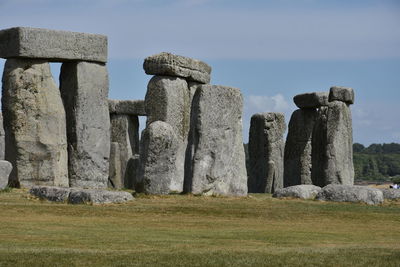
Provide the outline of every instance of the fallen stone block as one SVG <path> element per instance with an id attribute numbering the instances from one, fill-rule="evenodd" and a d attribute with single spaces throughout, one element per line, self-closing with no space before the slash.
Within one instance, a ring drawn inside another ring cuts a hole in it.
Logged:
<path id="1" fill-rule="evenodd" d="M 9 176 L 13 168 L 12 164 L 9 162 L 4 160 L 0 160 L 0 190 L 1 190 L 7 187 L 9 179 Z"/>
<path id="2" fill-rule="evenodd" d="M 383 193 L 384 199 L 391 200 L 400 200 L 400 189 L 381 189 L 382 193 Z"/>
<path id="3" fill-rule="evenodd" d="M 348 104 L 354 104 L 354 90 L 351 88 L 345 87 L 335 86 L 330 88 L 329 97 L 329 102 L 335 101 L 340 101 L 344 102 Z"/>
<path id="4" fill-rule="evenodd" d="M 61 61 L 61 62 L 74 60 L 83 61 L 91 61 L 104 63 L 107 62 L 107 37 L 102 35 L 53 30 L 36 28 L 22 27 L 17 27 L 0 31 L 0 58 L 20 58 L 45 59 L 48 61 Z"/>
<path id="5" fill-rule="evenodd" d="M 128 192 L 116 191 L 98 190 L 94 189 L 79 190 L 72 189 L 69 195 L 68 203 L 73 204 L 102 204 L 123 203 L 134 199 L 132 195 Z"/>
<path id="6" fill-rule="evenodd" d="M 164 52 L 159 54 L 158 54 L 147 57 L 144 62 L 143 67 L 146 74 L 154 75 L 169 76 L 176 76 L 185 78 L 189 81 L 193 81 L 201 83 L 209 83 L 210 79 L 211 67 L 205 63 L 198 60 L 169 53 Z"/>
<path id="7" fill-rule="evenodd" d="M 55 202 L 67 202 L 71 191 L 71 188 L 56 187 L 46 186 L 33 186 L 29 191 L 30 194 L 41 199 L 50 201 Z"/>
<path id="8" fill-rule="evenodd" d="M 292 186 L 278 189 L 274 192 L 273 197 L 280 198 L 290 197 L 294 198 L 307 199 L 314 199 L 316 196 L 321 190 L 321 188 L 317 186 L 311 185 L 294 185 L 296 186 Z"/>
<path id="9" fill-rule="evenodd" d="M 383 203 L 384 197 L 382 191 L 378 189 L 370 188 L 363 186 L 337 185 L 339 184 L 330 184 L 322 188 L 315 199 L 323 201 L 350 202 L 358 202 L 365 203 L 371 205 L 375 205 Z"/>
<path id="10" fill-rule="evenodd" d="M 284 145 L 283 135 L 286 129 L 285 119 L 283 113 L 269 113 L 261 113 L 252 115 L 249 136 L 249 165 L 250 167 L 248 183 L 249 193 L 273 193 L 278 189 L 283 187 L 283 180 L 284 164 L 283 160 L 284 156 Z"/>
<path id="11" fill-rule="evenodd" d="M 191 130 L 193 134 L 190 139 L 189 150 L 193 151 L 193 155 L 188 157 L 191 161 L 191 167 L 189 173 L 185 177 L 185 191 L 195 194 L 212 195 L 226 195 L 243 196 L 247 195 L 247 176 L 245 162 L 245 158 L 242 135 L 242 121 L 243 99 L 239 89 L 224 86 L 206 85 L 201 85 L 197 89 L 193 99 L 192 107 Z"/>
<path id="12" fill-rule="evenodd" d="M 3 77 L 3 84 L 2 107 L 4 120 L 5 140 L 5 159 L 11 162 L 14 168 L 10 175 L 10 185 L 17 187 L 30 187 L 34 185 L 63 186 L 68 186 L 68 161 L 65 111 L 58 87 L 55 83 L 51 73 L 49 63 L 41 60 L 21 59 L 8 59 L 5 65 Z"/>
<path id="13" fill-rule="evenodd" d="M 132 115 L 137 116 L 147 116 L 147 114 L 145 110 L 145 104 L 144 100 L 117 100 L 109 99 L 108 101 L 110 114 Z"/>
<path id="14" fill-rule="evenodd" d="M 326 106 L 328 103 L 328 98 L 329 94 L 326 92 L 313 92 L 311 93 L 307 93 L 296 95 L 293 99 L 297 107 L 302 108 L 318 108 L 322 106 Z"/>

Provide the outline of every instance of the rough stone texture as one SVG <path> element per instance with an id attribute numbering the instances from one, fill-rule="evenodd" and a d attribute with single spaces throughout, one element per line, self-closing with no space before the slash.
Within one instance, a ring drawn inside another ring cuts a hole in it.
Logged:
<path id="1" fill-rule="evenodd" d="M 354 104 L 354 91 L 352 88 L 335 86 L 330 88 L 329 97 L 329 102 L 335 101 L 335 100 L 344 102 L 348 104 Z"/>
<path id="2" fill-rule="evenodd" d="M 117 100 L 109 99 L 108 101 L 110 114 L 119 114 L 128 115 L 143 116 L 147 116 L 145 109 L 145 104 L 144 100 Z"/>
<path id="3" fill-rule="evenodd" d="M 120 189 L 124 187 L 124 181 L 122 175 L 120 152 L 119 143 L 117 142 L 111 142 L 110 152 L 109 165 L 109 177 L 108 186 L 114 188 Z"/>
<path id="4" fill-rule="evenodd" d="M 29 187 L 35 185 L 68 186 L 68 168 L 66 126 L 65 112 L 59 90 L 56 85 L 51 74 L 49 64 L 41 60 L 8 59 L 5 65 L 3 77 L 3 88 L 2 107 L 4 119 L 5 139 L 5 159 L 11 162 L 14 167 L 9 180 L 11 186 L 18 186 Z"/>
<path id="5" fill-rule="evenodd" d="M 187 146 L 188 135 L 190 126 L 190 96 L 187 82 L 183 78 L 164 76 L 154 76 L 149 82 L 145 100 L 146 114 L 147 112 L 147 125 L 148 125 L 155 121 L 162 121 L 167 123 L 172 126 L 178 138 L 179 145 L 176 157 L 176 167 L 177 173 L 173 178 L 171 191 L 182 192 L 184 180 L 184 170 L 185 154 Z"/>
<path id="6" fill-rule="evenodd" d="M 111 142 L 117 142 L 119 145 L 120 172 L 119 176 L 123 179 L 121 186 L 127 188 L 134 189 L 134 182 L 137 169 L 135 164 L 128 164 L 134 154 L 139 154 L 139 122 L 137 116 L 127 115 L 123 115 L 111 114 L 110 118 L 111 124 Z"/>
<path id="7" fill-rule="evenodd" d="M 352 137 L 352 121 L 350 108 L 345 103 L 338 101 L 329 102 L 329 106 L 325 108 L 321 108 L 315 125 L 312 140 L 312 176 L 313 184 L 322 187 L 329 184 L 336 184 L 353 185 L 354 181 L 353 150 L 352 146 L 353 142 Z"/>
<path id="8" fill-rule="evenodd" d="M 141 143 L 140 166 L 139 170 L 138 181 L 143 186 L 137 186 L 138 188 L 142 187 L 144 191 L 149 194 L 167 194 L 175 191 L 174 180 L 178 172 L 176 167 L 177 155 L 180 143 L 178 138 L 172 126 L 167 123 L 160 121 L 156 121 L 147 126 L 147 127 L 142 133 Z"/>
<path id="9" fill-rule="evenodd" d="M 164 52 L 159 54 L 158 54 L 147 57 L 144 62 L 143 67 L 146 73 L 146 74 L 155 75 L 176 76 L 185 78 L 190 81 L 193 81 L 201 83 L 209 83 L 210 79 L 211 67 L 204 62 L 186 57 L 180 56 Z"/>
<path id="10" fill-rule="evenodd" d="M 314 92 L 310 93 L 306 93 L 297 95 L 293 98 L 295 104 L 300 108 L 319 108 L 319 107 L 328 105 L 328 98 L 329 94 L 326 92 Z"/>
<path id="11" fill-rule="evenodd" d="M 400 189 L 381 189 L 382 193 L 383 193 L 384 199 L 391 200 L 399 200 L 400 198 Z"/>
<path id="12" fill-rule="evenodd" d="M 318 115 L 318 111 L 314 109 L 299 109 L 294 111 L 290 119 L 284 154 L 284 187 L 303 184 L 312 184 L 311 173 L 312 163 L 312 159 L 311 155 L 312 151 L 312 147 L 311 140 L 315 121 Z"/>
<path id="13" fill-rule="evenodd" d="M 346 185 L 330 184 L 322 188 L 315 199 L 325 201 L 348 202 L 360 202 L 365 203 L 370 205 L 374 205 L 381 204 L 384 200 L 383 194 L 381 190 L 367 187 L 363 186 L 354 186 Z"/>
<path id="14" fill-rule="evenodd" d="M 100 204 L 123 203 L 134 199 L 130 193 L 126 192 L 115 191 L 99 190 L 90 189 L 68 188 L 57 187 L 41 186 L 36 186 L 31 188 L 29 192 L 33 195 L 41 199 L 57 202 L 67 202 L 71 204 Z"/>
<path id="15" fill-rule="evenodd" d="M 69 178 L 70 186 L 74 187 L 93 188 L 103 188 L 107 187 L 109 168 L 110 140 L 110 118 L 108 108 L 108 75 L 106 67 L 102 64 L 83 62 L 71 62 L 62 64 L 60 79 L 60 88 L 66 111 L 67 126 L 69 168 Z"/>
<path id="16" fill-rule="evenodd" d="M 283 168 L 284 146 L 283 135 L 286 129 L 284 115 L 280 113 L 262 113 L 260 114 L 254 114 L 251 119 L 248 150 L 249 152 L 249 161 L 250 169 L 248 183 L 249 193 L 273 193 L 278 189 L 283 187 Z"/>
<path id="17" fill-rule="evenodd" d="M 5 58 L 21 58 L 44 59 L 48 61 L 68 61 L 73 60 L 92 61 L 105 63 L 107 60 L 107 37 L 103 35 L 81 33 L 24 27 L 17 27 L 0 31 L 0 57 Z"/>
<path id="18" fill-rule="evenodd" d="M 314 199 L 316 196 L 321 190 L 321 188 L 317 186 L 311 185 L 296 185 L 294 186 L 287 187 L 285 188 L 277 189 L 273 195 L 273 197 L 280 198 L 288 197 L 306 199 Z"/>
<path id="19" fill-rule="evenodd" d="M 0 160 L 3 160 L 5 157 L 5 134 L 3 124 L 3 117 L 1 112 L 0 114 Z"/>
<path id="20" fill-rule="evenodd" d="M 192 104 L 192 112 L 191 125 L 193 133 L 189 146 L 189 150 L 194 152 L 192 156 L 188 155 L 186 156 L 192 160 L 191 168 L 186 169 L 189 173 L 185 178 L 185 190 L 194 194 L 217 195 L 231 195 L 242 196 L 247 195 L 247 177 L 242 135 L 242 119 L 243 99 L 239 89 L 222 86 L 206 85 L 198 86 Z"/>
<path id="21" fill-rule="evenodd" d="M 4 160 L 0 160 L 0 190 L 4 189 L 8 184 L 9 178 L 9 176 L 13 168 L 12 164 L 9 162 Z"/>

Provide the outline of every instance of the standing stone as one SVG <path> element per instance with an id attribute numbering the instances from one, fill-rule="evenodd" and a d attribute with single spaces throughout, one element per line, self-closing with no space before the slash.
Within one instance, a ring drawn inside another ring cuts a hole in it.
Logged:
<path id="1" fill-rule="evenodd" d="M 105 188 L 107 185 L 109 170 L 110 138 L 110 118 L 108 108 L 108 73 L 105 65 L 101 64 L 85 62 L 69 62 L 63 64 L 61 69 L 60 80 L 61 92 L 65 107 L 67 120 L 68 154 L 69 160 L 69 179 L 71 187 L 96 188 Z"/>
<path id="2" fill-rule="evenodd" d="M 283 166 L 284 146 L 283 135 L 286 129 L 284 115 L 281 113 L 261 113 L 252 116 L 251 121 L 249 137 L 249 143 L 248 147 L 249 151 L 249 158 L 250 170 L 248 182 L 249 192 L 252 193 L 273 193 L 278 189 L 283 187 Z"/>
<path id="3" fill-rule="evenodd" d="M 177 161 L 177 155 L 180 143 L 178 138 L 172 126 L 167 123 L 160 121 L 155 121 L 148 125 L 146 129 L 142 132 L 140 161 L 139 178 L 138 183 L 142 185 L 137 187 L 142 187 L 145 192 L 149 194 L 167 194 L 171 192 L 171 187 L 177 174 L 177 170 L 175 162 Z"/>
<path id="4" fill-rule="evenodd" d="M 185 176 L 185 190 L 194 194 L 217 195 L 235 195 L 240 196 L 247 195 L 247 176 L 245 164 L 245 158 L 242 135 L 242 119 L 243 99 L 239 89 L 222 86 L 206 85 L 202 85 L 197 88 L 192 105 L 192 116 L 193 138 L 190 139 L 189 147 L 193 146 L 193 157 L 191 171 L 191 175 Z"/>
<path id="5" fill-rule="evenodd" d="M 311 174 L 312 162 L 312 135 L 314 126 L 318 113 L 317 109 L 299 109 L 294 111 L 289 122 L 288 133 L 286 141 L 284 156 L 284 185 L 285 187 L 303 184 L 312 184 Z"/>
<path id="6" fill-rule="evenodd" d="M 111 142 L 110 150 L 109 171 L 109 177 L 108 186 L 113 188 L 120 189 L 124 187 L 124 181 L 122 175 L 121 177 L 122 171 L 121 167 L 120 152 L 119 143 L 117 142 Z"/>
<path id="7" fill-rule="evenodd" d="M 13 168 L 12 164 L 9 162 L 4 160 L 0 160 L 0 190 L 2 190 L 6 188 L 8 184 L 9 178 L 9 176 Z"/>
<path id="8" fill-rule="evenodd" d="M 1 112 L 0 114 L 0 160 L 4 160 L 5 156 L 5 134 L 3 124 L 3 117 Z"/>
<path id="9" fill-rule="evenodd" d="M 149 82 L 145 100 L 145 105 L 147 116 L 147 125 L 148 125 L 155 121 L 162 121 L 171 125 L 178 139 L 179 144 L 175 162 L 177 171 L 176 174 L 172 179 L 170 191 L 173 192 L 182 192 L 183 188 L 184 176 L 185 155 L 189 130 L 190 118 L 190 99 L 188 85 L 184 79 L 176 77 L 162 76 L 154 76 Z"/>
<path id="10" fill-rule="evenodd" d="M 64 109 L 59 90 L 56 85 L 51 74 L 49 64 L 41 60 L 15 59 L 8 59 L 5 65 L 3 77 L 3 89 L 2 106 L 4 119 L 5 137 L 5 159 L 10 162 L 14 167 L 10 175 L 10 185 L 28 187 L 35 185 L 68 186 L 66 122 Z"/>
<path id="11" fill-rule="evenodd" d="M 123 179 L 121 184 L 119 188 L 125 187 L 126 188 L 132 188 L 135 186 L 133 185 L 135 178 L 136 172 L 135 165 L 128 163 L 134 155 L 139 153 L 139 122 L 137 116 L 129 115 L 124 115 L 110 114 L 111 128 L 111 142 L 117 142 L 119 145 L 119 153 L 118 157 L 121 162 L 120 172 L 119 176 Z M 113 160 L 110 156 L 110 160 Z"/>
<path id="12" fill-rule="evenodd" d="M 353 153 L 352 148 L 353 141 L 352 136 L 352 121 L 350 108 L 344 102 L 338 101 L 329 102 L 328 108 L 321 108 L 314 129 L 312 145 L 313 149 L 312 158 L 312 179 L 314 184 L 322 187 L 329 184 L 334 184 L 353 185 L 354 181 Z"/>

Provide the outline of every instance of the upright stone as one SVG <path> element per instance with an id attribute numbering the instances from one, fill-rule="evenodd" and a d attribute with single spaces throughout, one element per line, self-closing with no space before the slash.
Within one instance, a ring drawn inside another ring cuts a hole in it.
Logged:
<path id="1" fill-rule="evenodd" d="M 117 142 L 111 142 L 110 150 L 109 171 L 109 177 L 108 186 L 113 188 L 120 189 L 124 187 L 124 181 L 122 176 L 120 153 L 119 143 Z"/>
<path id="2" fill-rule="evenodd" d="M 191 170 L 191 174 L 185 177 L 185 190 L 194 194 L 217 195 L 233 195 L 240 196 L 247 195 L 247 176 L 245 164 L 245 158 L 242 135 L 242 118 L 243 100 L 239 89 L 222 86 L 206 85 L 202 85 L 197 88 L 192 105 L 192 111 L 191 126 L 193 129 L 193 136 L 190 140 L 189 147 L 193 147 L 193 153 Z"/>
<path id="3" fill-rule="evenodd" d="M 5 134 L 3 124 L 3 117 L 1 112 L 0 114 L 0 160 L 4 160 L 5 156 Z"/>
<path id="4" fill-rule="evenodd" d="M 0 160 L 0 190 L 2 190 L 6 188 L 8 184 L 9 180 L 9 176 L 13 168 L 12 164 L 9 162 L 4 160 Z"/>
<path id="5" fill-rule="evenodd" d="M 278 189 L 283 187 L 283 168 L 284 146 L 283 135 L 286 129 L 284 115 L 280 113 L 260 113 L 252 116 L 251 121 L 249 137 L 249 143 L 248 147 L 249 151 L 249 160 L 250 170 L 248 182 L 249 193 L 273 193 Z"/>
<path id="6" fill-rule="evenodd" d="M 119 176 L 123 179 L 121 186 L 127 188 L 133 189 L 136 172 L 137 170 L 135 164 L 128 164 L 132 159 L 134 155 L 139 153 L 139 124 L 138 117 L 131 115 L 126 115 L 110 114 L 111 126 L 111 142 L 117 142 L 119 145 L 119 153 L 118 157 L 120 161 L 120 172 Z"/>
<path id="7" fill-rule="evenodd" d="M 320 110 L 313 135 L 312 172 L 312 179 L 314 184 L 322 187 L 329 184 L 334 184 L 353 185 L 354 181 L 353 153 L 352 148 L 353 141 L 352 138 L 352 122 L 350 109 L 346 103 L 339 101 L 334 101 L 329 103 L 328 107 Z"/>
<path id="8" fill-rule="evenodd" d="M 142 133 L 141 144 L 140 165 L 138 183 L 142 186 L 137 186 L 138 188 L 142 188 L 145 193 L 152 194 L 167 194 L 172 192 L 171 187 L 177 174 L 177 170 L 175 162 L 177 161 L 177 155 L 180 143 L 178 138 L 172 126 L 167 123 L 160 121 L 155 121 L 148 125 Z"/>
<path id="9" fill-rule="evenodd" d="M 62 64 L 60 79 L 61 92 L 65 107 L 67 122 L 68 151 L 69 163 L 69 177 L 70 185 L 74 187 L 93 188 L 105 188 L 107 184 L 109 169 L 110 139 L 110 119 L 108 107 L 108 73 L 105 65 L 101 64 L 85 62 L 70 62 Z"/>
<path id="10" fill-rule="evenodd" d="M 9 59 L 5 65 L 3 77 L 3 87 L 2 106 L 4 119 L 5 137 L 5 159 L 10 162 L 14 167 L 10 175 L 10 185 L 28 187 L 35 185 L 68 186 L 66 122 L 64 109 L 59 90 L 56 85 L 51 74 L 49 64 L 43 60 Z"/>
<path id="11" fill-rule="evenodd" d="M 312 184 L 311 174 L 312 164 L 312 135 L 316 118 L 319 112 L 315 109 L 299 109 L 294 111 L 289 122 L 288 133 L 286 141 L 284 156 L 284 187 L 305 184 Z"/>
<path id="12" fill-rule="evenodd" d="M 149 82 L 145 100 L 145 105 L 147 116 L 147 126 L 156 121 L 162 121 L 171 125 L 178 139 L 179 145 L 176 157 L 176 175 L 172 178 L 172 182 L 170 184 L 170 192 L 182 192 L 184 179 L 184 169 L 185 155 L 189 130 L 190 118 L 190 99 L 188 85 L 184 79 L 178 77 L 160 76 L 154 76 Z"/>

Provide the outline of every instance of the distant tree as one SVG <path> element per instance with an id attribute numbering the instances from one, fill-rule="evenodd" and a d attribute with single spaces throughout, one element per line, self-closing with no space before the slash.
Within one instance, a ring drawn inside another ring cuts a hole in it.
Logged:
<path id="1" fill-rule="evenodd" d="M 354 143 L 353 146 L 353 152 L 358 153 L 362 152 L 365 148 L 364 145 L 363 145 L 359 143 Z"/>

